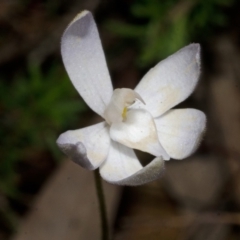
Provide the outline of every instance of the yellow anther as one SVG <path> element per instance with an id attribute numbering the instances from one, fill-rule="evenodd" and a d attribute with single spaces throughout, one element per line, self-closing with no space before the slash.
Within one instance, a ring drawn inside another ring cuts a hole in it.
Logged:
<path id="1" fill-rule="evenodd" d="M 127 114 L 127 107 L 124 107 L 122 114 L 123 121 L 124 120 L 126 120 Z"/>

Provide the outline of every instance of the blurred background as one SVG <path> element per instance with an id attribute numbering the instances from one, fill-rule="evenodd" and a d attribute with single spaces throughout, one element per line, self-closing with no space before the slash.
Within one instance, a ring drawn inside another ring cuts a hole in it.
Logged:
<path id="1" fill-rule="evenodd" d="M 204 138 L 198 150 L 194 155 L 183 161 L 172 160 L 166 163 L 166 174 L 161 180 L 135 188 L 126 187 L 122 189 L 116 186 L 113 208 L 113 239 L 119 239 L 208 240 L 240 240 L 240 15 L 240 2 L 236 0 L 105 0 L 0 0 L 0 185 L 0 239 L 28 239 L 21 229 L 26 229 L 26 221 L 35 219 L 39 230 L 41 223 L 33 210 L 40 198 L 46 199 L 45 191 L 54 192 L 55 203 L 65 195 L 62 191 L 54 191 L 51 187 L 60 171 L 64 172 L 69 162 L 57 148 L 55 142 L 60 133 L 69 129 L 77 129 L 98 121 L 97 117 L 85 104 L 72 86 L 63 66 L 60 53 L 60 39 L 65 28 L 78 12 L 87 9 L 93 12 L 98 26 L 114 87 L 123 87 L 134 88 L 144 74 L 158 62 L 189 43 L 196 42 L 200 43 L 202 48 L 202 71 L 201 80 L 194 94 L 186 101 L 176 107 L 193 107 L 204 111 L 208 118 L 208 127 Z M 54 239 L 49 228 L 49 236 L 40 237 L 28 235 L 29 239 Z M 83 220 L 80 227 L 75 227 L 81 232 L 81 228 L 92 223 Z M 81 190 L 77 184 L 68 197 L 74 196 L 73 192 Z M 144 164 L 149 161 L 149 156 L 141 155 Z M 70 237 L 62 239 L 87 239 Z M 83 172 L 92 177 L 90 172 Z M 50 201 L 43 202 L 50 206 Z M 64 225 L 56 231 L 68 226 Z M 83 186 L 88 189 L 88 183 Z"/>

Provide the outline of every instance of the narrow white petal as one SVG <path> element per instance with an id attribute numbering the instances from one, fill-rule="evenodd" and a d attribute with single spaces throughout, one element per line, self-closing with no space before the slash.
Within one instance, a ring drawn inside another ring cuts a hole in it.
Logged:
<path id="1" fill-rule="evenodd" d="M 127 114 L 126 120 L 122 122 L 112 124 L 110 128 L 110 135 L 113 140 L 118 142 L 128 147 L 140 150 L 151 154 L 158 157 L 162 156 L 165 160 L 169 160 L 169 156 L 159 142 L 156 127 L 154 121 L 150 113 L 142 109 L 131 109 Z"/>
<path id="2" fill-rule="evenodd" d="M 135 186 L 144 184 L 151 181 L 155 180 L 161 176 L 162 176 L 164 169 L 164 160 L 161 158 L 156 158 L 150 163 L 146 167 L 142 167 L 137 158 L 133 150 L 118 143 L 112 141 L 112 145 L 110 148 L 109 153 L 107 159 L 100 167 L 100 173 L 103 178 L 107 181 L 114 184 L 122 185 Z"/>
<path id="3" fill-rule="evenodd" d="M 194 109 L 175 109 L 169 111 L 161 117 L 155 119 L 155 122 L 157 129 L 159 139 L 164 148 L 170 156 L 172 158 L 178 159 L 182 159 L 187 157 L 195 151 L 198 146 L 201 139 L 206 126 L 206 117 L 204 113 L 198 110 Z"/>
<path id="4" fill-rule="evenodd" d="M 100 166 L 106 159 L 107 157 L 110 145 L 109 129 L 105 122 L 103 122 L 78 130 L 68 131 L 60 135 L 57 141 L 59 148 L 75 162 L 84 168 L 91 170 L 93 170 Z"/>
<path id="5" fill-rule="evenodd" d="M 184 100 L 192 93 L 198 81 L 199 76 L 200 72 L 200 44 L 190 44 L 164 60 L 160 62 L 146 74 L 138 85 L 135 89 L 141 96 L 144 100 L 146 104 L 146 109 L 151 113 L 153 117 L 157 117 Z"/>
<path id="6" fill-rule="evenodd" d="M 116 142 L 112 141 L 111 140 L 111 144 L 107 158 L 107 159 L 100 167 L 100 171 L 101 175 L 105 180 L 110 181 L 116 181 L 130 176 L 141 169 L 142 167 L 133 150 Z"/>
<path id="7" fill-rule="evenodd" d="M 91 13 L 87 11 L 84 11 L 79 14 L 76 17 L 70 24 L 65 31 L 62 38 L 61 49 L 63 61 L 69 76 L 74 86 L 88 105 L 93 110 L 100 115 L 103 116 L 104 110 L 106 106 L 109 102 L 112 94 L 112 86 L 104 54 L 96 25 L 93 17 Z"/>
<path id="8" fill-rule="evenodd" d="M 156 158 L 150 163 L 147 166 L 143 167 L 138 160 L 133 150 L 127 147 L 126 147 L 119 143 L 112 141 L 112 145 L 111 145 L 107 159 L 100 167 L 100 173 L 103 179 L 111 183 L 120 185 L 133 186 L 141 185 L 155 180 L 162 176 L 164 169 L 164 160 L 161 158 Z"/>
<path id="9" fill-rule="evenodd" d="M 143 184 L 156 180 L 161 177 L 164 173 L 165 168 L 164 165 L 164 161 L 162 158 L 158 157 L 157 157 L 147 165 L 137 172 L 130 176 L 124 179 L 113 182 L 113 180 L 111 183 L 120 185 L 133 186 L 143 185 Z"/>

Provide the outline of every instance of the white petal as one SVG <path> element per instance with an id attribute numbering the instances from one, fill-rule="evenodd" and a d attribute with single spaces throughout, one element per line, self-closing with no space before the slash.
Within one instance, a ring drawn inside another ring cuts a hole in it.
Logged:
<path id="1" fill-rule="evenodd" d="M 146 109 L 151 113 L 153 117 L 157 117 L 184 100 L 192 93 L 198 81 L 199 76 L 200 72 L 200 44 L 190 44 L 164 60 L 160 62 L 146 74 L 138 85 L 135 89 L 142 97 L 146 104 Z"/>
<path id="2" fill-rule="evenodd" d="M 109 129 L 105 122 L 101 122 L 92 126 L 77 130 L 68 131 L 60 135 L 57 141 L 59 148 L 75 162 L 84 168 L 91 170 L 95 169 L 101 165 L 105 161 L 107 157 L 110 145 Z"/>
<path id="3" fill-rule="evenodd" d="M 112 181 L 116 181 L 130 176 L 141 169 L 142 167 L 133 150 L 116 142 L 112 141 L 111 140 L 111 145 L 109 151 L 107 159 L 100 167 L 100 172 L 102 177 L 107 180 Z"/>
<path id="4" fill-rule="evenodd" d="M 160 177 L 163 173 L 164 169 L 164 160 L 161 158 L 156 158 L 150 163 L 146 167 L 142 167 L 137 158 L 133 150 L 113 141 L 112 140 L 112 145 L 110 148 L 108 156 L 106 161 L 100 167 L 100 173 L 103 178 L 107 181 L 114 184 L 132 186 L 141 185 L 148 182 L 155 180 Z"/>
<path id="5" fill-rule="evenodd" d="M 163 148 L 160 143 L 158 139 L 156 127 L 153 119 L 149 112 L 141 109 L 131 109 L 127 114 L 126 121 L 121 122 L 112 124 L 110 128 L 110 133 L 111 139 L 120 143 L 128 147 L 140 150 L 154 155 L 155 156 L 163 156 L 164 159 L 168 160 L 169 156 Z"/>
<path id="6" fill-rule="evenodd" d="M 198 110 L 194 109 L 175 109 L 169 111 L 161 117 L 155 119 L 158 135 L 160 141 L 164 148 L 170 156 L 172 158 L 178 159 L 182 159 L 187 157 L 195 151 L 198 146 L 201 139 L 206 126 L 206 117 L 204 113 Z"/>
<path id="7" fill-rule="evenodd" d="M 76 17 L 70 24 L 65 31 L 62 38 L 61 49 L 64 65 L 73 84 L 82 97 L 89 106 L 93 110 L 100 115 L 103 116 L 104 109 L 109 102 L 112 94 L 112 86 L 111 81 L 107 67 L 105 58 L 98 32 L 95 22 L 91 13 L 85 10 L 76 16 Z"/>

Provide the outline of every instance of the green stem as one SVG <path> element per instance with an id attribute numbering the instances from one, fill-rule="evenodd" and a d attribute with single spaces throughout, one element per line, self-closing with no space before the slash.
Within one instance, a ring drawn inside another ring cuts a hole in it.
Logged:
<path id="1" fill-rule="evenodd" d="M 101 219 L 101 225 L 102 235 L 101 239 L 104 240 L 109 240 L 108 224 L 107 220 L 107 216 L 105 202 L 103 189 L 102 185 L 102 181 L 99 173 L 98 170 L 95 170 L 94 173 L 95 183 L 97 195 L 98 200 L 99 204 L 100 215 Z"/>

